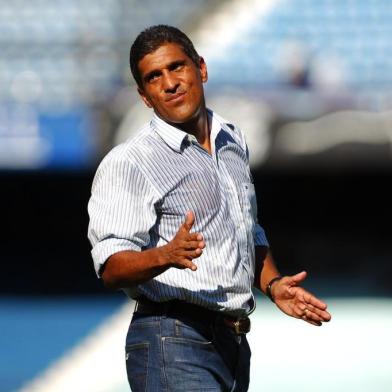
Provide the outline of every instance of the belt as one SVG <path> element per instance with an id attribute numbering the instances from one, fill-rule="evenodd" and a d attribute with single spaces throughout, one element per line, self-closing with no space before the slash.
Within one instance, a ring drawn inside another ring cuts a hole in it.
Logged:
<path id="1" fill-rule="evenodd" d="M 155 315 L 181 315 L 186 316 L 192 319 L 196 319 L 211 323 L 217 320 L 222 320 L 225 326 L 231 329 L 235 334 L 239 335 L 248 333 L 250 330 L 250 320 L 248 317 L 238 318 L 232 317 L 219 312 L 215 311 L 193 304 L 178 300 L 174 300 L 163 302 L 155 302 L 143 296 L 137 298 L 137 303 L 135 308 L 135 312 L 145 313 Z"/>

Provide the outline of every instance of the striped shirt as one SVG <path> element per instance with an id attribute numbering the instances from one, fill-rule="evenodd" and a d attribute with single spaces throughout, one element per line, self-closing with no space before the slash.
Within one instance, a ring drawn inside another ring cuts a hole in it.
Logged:
<path id="1" fill-rule="evenodd" d="M 163 273 L 148 281 L 135 287 L 123 289 L 132 297 L 143 295 L 156 302 L 179 299 L 212 309 L 239 316 L 250 313 L 253 301 L 252 288 L 254 276 L 255 245 L 269 246 L 264 231 L 257 222 L 257 204 L 248 161 L 248 151 L 243 135 L 239 129 L 209 110 L 208 114 L 211 120 L 211 155 L 198 143 L 195 137 L 168 124 L 155 115 L 150 123 L 144 126 L 137 135 L 112 150 L 101 163 L 94 178 L 91 197 L 88 208 L 90 217 L 88 235 L 93 248 L 92 255 L 98 276 L 105 261 L 115 253 L 128 250 L 139 251 L 167 244 L 174 236 L 185 219 L 186 212 L 192 210 L 196 216 L 191 232 L 201 232 L 206 245 L 201 256 L 192 261 L 198 266 L 197 270 L 170 268 Z"/>

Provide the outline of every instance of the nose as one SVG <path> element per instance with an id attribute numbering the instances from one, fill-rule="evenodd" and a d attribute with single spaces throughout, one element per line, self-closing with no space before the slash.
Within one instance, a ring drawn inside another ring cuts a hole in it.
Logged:
<path id="1" fill-rule="evenodd" d="M 179 83 L 175 76 L 169 72 L 163 74 L 162 82 L 162 86 L 165 92 L 172 93 L 176 92 L 176 91 L 178 87 Z"/>

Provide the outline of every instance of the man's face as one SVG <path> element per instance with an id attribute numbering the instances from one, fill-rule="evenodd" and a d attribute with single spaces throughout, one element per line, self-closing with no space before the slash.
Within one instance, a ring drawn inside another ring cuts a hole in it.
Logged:
<path id="1" fill-rule="evenodd" d="M 138 89 L 140 95 L 147 106 L 151 108 L 164 120 L 171 123 L 185 123 L 195 118 L 199 114 L 200 110 L 204 105 L 204 100 L 203 83 L 207 81 L 207 69 L 202 57 L 198 68 L 190 58 L 186 55 L 178 44 L 172 43 L 166 43 L 153 52 L 143 57 L 138 64 L 139 71 L 142 79 L 142 88 Z"/>

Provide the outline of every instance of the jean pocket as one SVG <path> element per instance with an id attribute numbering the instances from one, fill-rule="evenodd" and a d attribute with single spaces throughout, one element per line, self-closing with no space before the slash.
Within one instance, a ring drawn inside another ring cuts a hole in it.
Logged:
<path id="1" fill-rule="evenodd" d="M 211 369 L 214 369 L 214 364 L 220 360 L 213 344 L 208 341 L 203 341 L 186 338 L 165 337 L 162 338 L 165 367 L 164 371 L 167 384 L 168 390 L 173 392 L 194 391 L 221 391 L 218 380 Z"/>
<path id="2" fill-rule="evenodd" d="M 176 332 L 175 336 L 180 339 L 193 341 L 197 343 L 212 343 L 213 337 L 213 329 L 209 323 L 198 322 L 193 320 L 190 321 L 186 319 L 175 319 L 175 326 Z"/>
<path id="3" fill-rule="evenodd" d="M 126 367 L 129 384 L 133 392 L 145 392 L 147 383 L 148 372 L 149 342 L 139 343 L 131 345 L 127 345 L 125 350 L 126 352 Z"/>

